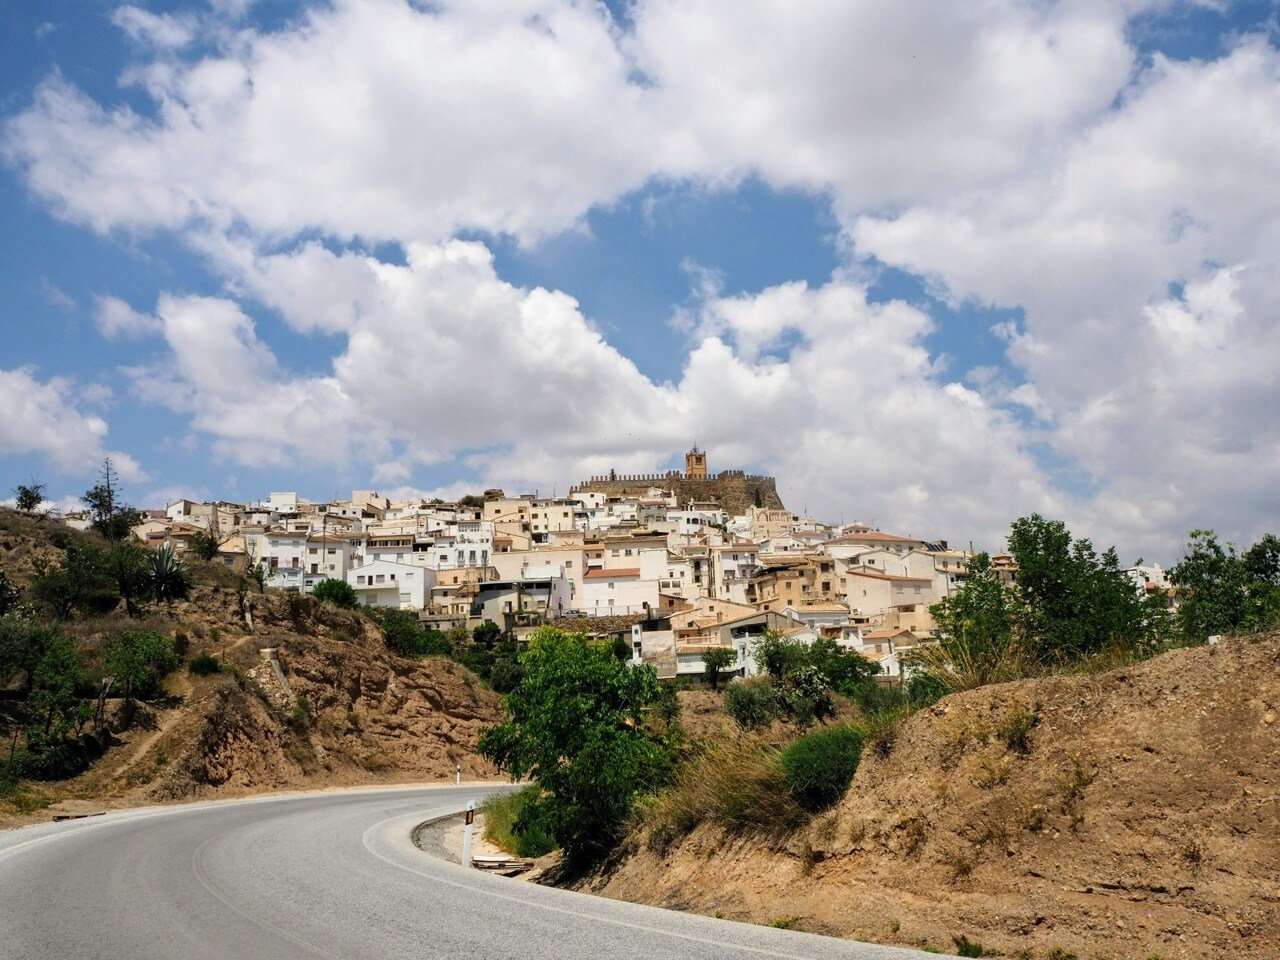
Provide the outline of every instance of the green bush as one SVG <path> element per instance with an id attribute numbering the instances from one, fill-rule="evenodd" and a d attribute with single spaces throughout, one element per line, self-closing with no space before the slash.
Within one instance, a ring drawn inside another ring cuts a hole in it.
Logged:
<path id="1" fill-rule="evenodd" d="M 146 698 L 157 692 L 161 680 L 180 665 L 180 659 L 174 651 L 172 640 L 162 634 L 146 631 L 123 631 L 108 637 L 105 649 L 105 669 L 120 682 L 126 697 Z"/>
<path id="2" fill-rule="evenodd" d="M 490 682 L 494 691 L 500 693 L 508 693 L 515 689 L 523 678 L 524 672 L 518 662 L 504 659 L 496 661 L 491 672 Z"/>
<path id="3" fill-rule="evenodd" d="M 492 795 L 486 799 L 481 808 L 484 818 L 484 838 L 508 852 L 521 857 L 536 858 L 544 855 L 555 849 L 554 839 L 536 817 L 530 817 L 540 792 L 536 786 L 531 785 L 514 792 Z"/>
<path id="4" fill-rule="evenodd" d="M 423 656 L 426 652 L 426 639 L 415 615 L 408 611 L 396 609 L 387 609 L 382 612 L 380 618 L 386 646 L 392 652 L 402 656 Z"/>
<path id="5" fill-rule="evenodd" d="M 774 684 L 767 678 L 763 677 L 731 683 L 726 689 L 724 695 L 724 707 L 740 728 L 749 730 L 758 729 L 767 725 L 777 716 L 777 708 Z"/>
<path id="6" fill-rule="evenodd" d="M 222 665 L 216 656 L 207 652 L 203 652 L 190 659 L 188 663 L 189 672 L 198 676 L 207 676 L 217 673 Z"/>
<path id="7" fill-rule="evenodd" d="M 781 753 L 779 760 L 787 785 L 799 804 L 807 810 L 816 811 L 829 807 L 844 795 L 857 769 L 861 754 L 864 735 L 858 728 L 838 726 L 805 735 L 789 744 Z"/>
<path id="8" fill-rule="evenodd" d="M 327 578 L 318 582 L 314 587 L 311 594 L 317 602 L 328 602 L 339 608 L 353 610 L 357 608 L 359 604 L 358 596 L 353 586 L 343 580 L 332 578 Z"/>
<path id="9" fill-rule="evenodd" d="M 436 629 L 427 629 L 423 635 L 423 649 L 424 655 L 439 655 L 450 656 L 453 651 L 453 645 L 446 633 Z"/>

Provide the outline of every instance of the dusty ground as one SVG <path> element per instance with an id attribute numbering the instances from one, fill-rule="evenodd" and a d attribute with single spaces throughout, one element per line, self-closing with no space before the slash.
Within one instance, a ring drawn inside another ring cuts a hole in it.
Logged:
<path id="1" fill-rule="evenodd" d="M 1049 958 L 1259 958 L 1280 958 L 1280 640 L 1273 637 L 1172 652 L 1137 666 L 1104 674 L 1023 681 L 953 696 L 906 722 L 886 757 L 868 753 L 845 800 L 798 834 L 780 841 L 731 835 L 705 824 L 659 857 L 637 837 L 629 854 L 582 887 L 604 895 L 763 923 L 786 919 L 798 929 L 955 952 L 954 937 L 967 936 L 995 955 Z M 1011 721 L 1033 713 L 1038 718 L 1025 746 L 1010 737 Z"/>

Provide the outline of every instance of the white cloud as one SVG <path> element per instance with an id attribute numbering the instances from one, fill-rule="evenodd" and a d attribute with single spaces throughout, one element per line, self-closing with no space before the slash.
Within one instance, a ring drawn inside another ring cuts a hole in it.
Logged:
<path id="1" fill-rule="evenodd" d="M 259 234 L 286 236 L 315 228 L 340 237 L 442 239 L 465 227 L 534 237 L 569 226 L 591 206 L 642 184 L 671 139 L 643 107 L 643 89 L 628 80 L 629 65 L 615 43 L 607 13 L 598 4 L 539 0 L 494 0 L 419 6 L 399 0 L 339 0 L 308 11 L 294 28 L 270 33 L 234 32 L 221 55 L 141 73 L 158 106 L 155 120 L 126 109 L 107 111 L 57 77 L 40 87 L 33 106 L 8 124 L 8 156 L 27 170 L 29 185 L 65 216 L 100 230 L 242 223 Z"/>
<path id="2" fill-rule="evenodd" d="M 135 460 L 126 454 L 105 450 L 104 440 L 108 430 L 106 422 L 98 415 L 83 409 L 84 397 L 70 381 L 59 377 L 40 381 L 30 368 L 0 369 L 0 456 L 40 455 L 58 469 L 69 472 L 86 472 L 110 455 L 124 480 L 134 480 L 144 475 Z"/>
<path id="3" fill-rule="evenodd" d="M 122 300 L 110 295 L 96 297 L 95 322 L 102 335 L 110 339 L 121 337 L 139 337 L 160 331 L 160 324 L 154 316 L 139 312 Z"/>
<path id="4" fill-rule="evenodd" d="M 137 6 L 128 5 L 117 8 L 112 15 L 112 21 L 137 42 L 162 50 L 177 50 L 193 42 L 197 28 L 196 18 L 191 15 L 156 14 Z"/>
<path id="5" fill-rule="evenodd" d="M 413 464 L 439 463 L 463 468 L 485 486 L 544 491 L 607 469 L 646 472 L 694 439 L 713 450 L 719 467 L 757 463 L 780 472 L 789 500 L 827 513 L 856 508 L 877 519 L 940 536 L 956 525 L 994 537 L 1011 503 L 1039 505 L 1049 496 L 1045 480 L 1021 447 L 1016 423 L 973 391 L 940 377 L 923 343 L 932 321 L 904 303 L 868 304 L 863 286 L 841 277 L 818 289 L 790 283 L 751 296 L 707 298 L 695 318 L 702 335 L 676 384 L 654 383 L 600 337 L 572 299 L 561 293 L 517 288 L 496 277 L 489 252 L 480 244 L 455 241 L 440 245 L 412 245 L 403 267 L 352 253 L 336 255 L 316 245 L 242 261 L 236 285 L 280 310 L 297 332 L 340 332 L 347 342 L 324 377 L 293 375 L 258 339 L 254 325 L 238 305 L 226 299 L 164 298 L 158 310 L 172 355 L 154 368 L 138 372 L 137 387 L 147 398 L 189 413 L 194 427 L 221 455 L 246 463 L 370 462 L 375 484 L 403 484 Z M 762 356 L 760 346 L 785 333 L 795 341 L 784 359 Z M 330 279 L 315 300 L 300 293 L 319 275 Z"/>

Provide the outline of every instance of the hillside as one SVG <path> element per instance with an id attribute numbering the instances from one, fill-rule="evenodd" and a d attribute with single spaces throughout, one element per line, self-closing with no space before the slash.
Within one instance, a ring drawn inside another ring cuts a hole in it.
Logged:
<path id="1" fill-rule="evenodd" d="M 0 826 L 71 812 L 142 803 L 241 795 L 282 789 L 451 779 L 459 762 L 466 778 L 487 778 L 496 774 L 474 751 L 480 727 L 497 719 L 500 700 L 467 670 L 443 656 L 409 660 L 387 652 L 379 629 L 363 616 L 276 593 L 250 593 L 252 627 L 246 622 L 232 573 L 219 567 L 196 568 L 197 583 L 188 599 L 171 604 L 151 603 L 137 621 L 117 611 L 94 617 L 77 616 L 56 626 L 74 637 L 91 674 L 104 637 L 117 629 L 146 629 L 166 634 L 189 655 L 205 652 L 217 655 L 225 667 L 211 676 L 198 676 L 181 667 L 165 680 L 165 695 L 143 705 L 139 715 L 127 728 L 120 717 L 120 700 L 108 702 L 115 742 L 87 771 L 68 780 L 30 784 L 41 809 L 0 804 Z M 33 525 L 7 511 L 0 519 L 0 566 L 19 586 L 28 583 L 33 557 L 57 558 L 62 543 L 85 537 L 58 525 Z M 275 647 L 288 692 L 259 651 Z M 0 731 L 10 725 L 7 701 L 0 699 Z"/>
<path id="2" fill-rule="evenodd" d="M 637 833 L 624 854 L 580 887 L 608 896 L 854 938 L 955 952 L 954 937 L 966 936 L 993 955 L 1065 958 L 1280 958 L 1280 722 L 1280 638 L 1271 637 L 1175 651 L 1132 667 L 1102 674 L 1021 681 L 951 696 L 904 722 L 887 750 L 868 750 L 844 800 L 794 836 L 778 840 L 736 834 L 704 824 L 659 855 Z"/>

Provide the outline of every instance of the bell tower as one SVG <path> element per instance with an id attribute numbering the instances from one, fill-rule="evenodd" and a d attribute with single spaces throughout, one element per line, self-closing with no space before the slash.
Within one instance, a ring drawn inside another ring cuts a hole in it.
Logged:
<path id="1" fill-rule="evenodd" d="M 706 452 L 698 450 L 696 443 L 686 455 L 685 477 L 690 478 L 705 478 L 707 474 Z"/>

